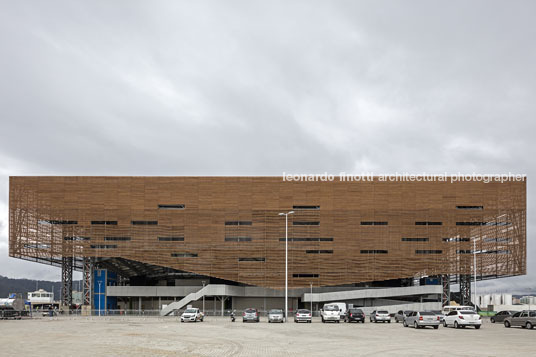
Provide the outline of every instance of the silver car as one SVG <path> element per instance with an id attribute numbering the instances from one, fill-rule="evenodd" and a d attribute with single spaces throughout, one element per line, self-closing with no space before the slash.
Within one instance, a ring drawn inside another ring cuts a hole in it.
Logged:
<path id="1" fill-rule="evenodd" d="M 440 321 L 441 324 L 444 320 L 445 315 L 439 310 L 432 310 L 431 312 L 435 314 L 435 315 L 439 317 Z"/>
<path id="2" fill-rule="evenodd" d="M 401 322 L 403 322 L 404 318 L 413 312 L 414 311 L 408 310 L 404 310 L 406 311 L 400 310 L 395 314 L 394 318 L 396 323 Z"/>
<path id="3" fill-rule="evenodd" d="M 268 321 L 269 323 L 276 322 L 283 323 L 284 321 L 284 315 L 282 310 L 280 309 L 273 309 L 268 311 Z"/>
<path id="4" fill-rule="evenodd" d="M 386 322 L 390 323 L 391 321 L 391 317 L 388 311 L 384 310 L 380 310 L 376 311 L 376 310 L 372 312 L 370 316 L 370 322 Z"/>
<path id="5" fill-rule="evenodd" d="M 254 322 L 258 322 L 260 321 L 259 314 L 258 310 L 255 308 L 249 308 L 243 311 L 243 322 L 251 321 Z"/>
<path id="6" fill-rule="evenodd" d="M 404 318 L 403 323 L 404 327 L 412 326 L 416 329 L 419 328 L 423 328 L 427 326 L 431 326 L 435 329 L 439 329 L 440 320 L 439 316 L 432 312 L 424 311 L 415 311 L 410 314 Z"/>
<path id="7" fill-rule="evenodd" d="M 504 318 L 504 325 L 508 328 L 512 326 L 519 326 L 523 328 L 532 329 L 536 324 L 536 311 L 530 311 L 526 310 L 524 311 L 518 312 L 511 316 Z"/>
<path id="8" fill-rule="evenodd" d="M 294 320 L 296 323 L 299 322 L 303 321 L 307 323 L 311 323 L 312 321 L 312 314 L 310 310 L 304 309 L 298 309 L 295 315 Z"/>

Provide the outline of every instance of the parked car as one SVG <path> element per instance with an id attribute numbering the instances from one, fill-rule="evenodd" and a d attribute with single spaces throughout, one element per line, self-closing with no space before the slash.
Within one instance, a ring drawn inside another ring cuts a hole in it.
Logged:
<path id="1" fill-rule="evenodd" d="M 195 322 L 199 321 L 203 323 L 204 315 L 198 308 L 187 308 L 183 313 L 180 318 L 182 323 L 183 322 Z"/>
<path id="2" fill-rule="evenodd" d="M 352 308 L 350 309 L 349 309 L 344 319 L 345 322 L 354 322 L 352 321 L 364 323 L 365 321 L 365 313 L 360 309 Z"/>
<path id="3" fill-rule="evenodd" d="M 505 318 L 504 321 L 504 326 L 508 328 L 512 326 L 519 326 L 523 328 L 532 329 L 536 324 L 536 311 L 530 311 L 527 310 L 519 312 Z"/>
<path id="4" fill-rule="evenodd" d="M 414 311 L 404 317 L 403 324 L 404 327 L 412 326 L 416 329 L 419 328 L 423 328 L 427 326 L 431 326 L 435 329 L 439 329 L 440 320 L 439 316 L 432 312 L 422 311 Z"/>
<path id="5" fill-rule="evenodd" d="M 508 311 L 500 311 L 490 318 L 490 322 L 492 323 L 499 322 L 499 323 L 504 322 L 505 318 L 513 315 L 517 312 L 515 311 L 510 311 L 506 310 Z"/>
<path id="6" fill-rule="evenodd" d="M 439 317 L 440 321 L 440 323 L 442 323 L 444 319 L 445 315 L 441 312 L 443 311 L 437 310 L 431 310 L 431 312 L 435 314 L 435 315 Z"/>
<path id="7" fill-rule="evenodd" d="M 401 322 L 403 322 L 405 317 L 412 313 L 414 311 L 408 310 L 404 310 L 406 311 L 400 310 L 394 315 L 395 321 L 396 323 Z"/>
<path id="8" fill-rule="evenodd" d="M 331 302 L 330 305 L 337 305 L 339 308 L 339 312 L 340 318 L 344 320 L 344 316 L 346 315 L 347 311 L 347 304 L 343 302 Z"/>
<path id="9" fill-rule="evenodd" d="M 323 323 L 327 321 L 334 321 L 338 323 L 340 322 L 340 309 L 338 305 L 330 304 L 325 304 L 322 309 L 321 312 L 321 320 Z"/>
<path id="10" fill-rule="evenodd" d="M 391 321 L 391 317 L 388 311 L 384 310 L 382 310 L 376 311 L 376 310 L 372 312 L 370 316 L 370 322 L 386 322 L 390 323 Z"/>
<path id="11" fill-rule="evenodd" d="M 444 306 L 442 311 L 445 316 L 452 311 L 459 310 L 470 311 L 474 311 L 474 307 L 470 306 L 454 305 L 447 305 L 445 306 Z"/>
<path id="12" fill-rule="evenodd" d="M 243 322 L 250 321 L 255 322 L 259 322 L 260 320 L 259 313 L 257 309 L 255 308 L 248 308 L 244 310 L 243 315 Z"/>
<path id="13" fill-rule="evenodd" d="M 294 317 L 294 322 L 304 322 L 311 323 L 312 321 L 312 314 L 310 310 L 304 309 L 298 309 Z"/>
<path id="14" fill-rule="evenodd" d="M 473 326 L 477 329 L 481 328 L 482 323 L 481 316 L 474 311 L 470 310 L 455 310 L 448 313 L 445 317 L 443 323 L 444 327 L 452 326 L 458 328 L 468 326 Z"/>
<path id="15" fill-rule="evenodd" d="M 283 323 L 284 321 L 284 315 L 282 310 L 280 309 L 273 309 L 268 311 L 268 323 L 277 322 Z"/>

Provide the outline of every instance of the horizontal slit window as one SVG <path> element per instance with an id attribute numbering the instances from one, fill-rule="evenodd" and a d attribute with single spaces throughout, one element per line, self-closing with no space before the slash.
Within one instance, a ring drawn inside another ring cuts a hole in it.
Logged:
<path id="1" fill-rule="evenodd" d="M 404 241 L 409 242 L 425 242 L 429 241 L 429 238 L 403 238 L 400 240 Z"/>
<path id="2" fill-rule="evenodd" d="M 119 223 L 116 221 L 91 221 L 91 225 L 116 225 Z"/>
<path id="3" fill-rule="evenodd" d="M 442 224 L 442 222 L 432 221 L 416 221 L 415 224 L 416 225 L 437 226 L 443 225 Z"/>
<path id="4" fill-rule="evenodd" d="M 225 224 L 227 226 L 250 226 L 252 225 L 252 221 L 226 221 Z"/>
<path id="5" fill-rule="evenodd" d="M 63 240 L 68 241 L 85 241 L 90 240 L 90 237 L 74 236 L 67 236 L 63 238 L 65 239 Z"/>
<path id="6" fill-rule="evenodd" d="M 484 250 L 479 253 L 488 254 L 510 254 L 510 251 L 508 250 Z"/>
<path id="7" fill-rule="evenodd" d="M 225 237 L 225 241 L 232 242 L 248 242 L 252 241 L 252 238 L 250 237 L 245 236 L 241 236 L 239 237 Z"/>
<path id="8" fill-rule="evenodd" d="M 320 222 L 316 221 L 293 221 L 293 225 L 296 226 L 319 226 Z"/>
<path id="9" fill-rule="evenodd" d="M 298 274 L 293 274 L 293 277 L 296 278 L 318 278 L 319 276 L 319 274 L 303 273 L 296 273 Z"/>
<path id="10" fill-rule="evenodd" d="M 105 239 L 103 240 L 108 241 L 130 241 L 131 239 L 131 237 L 121 236 L 108 236 L 103 238 Z"/>
<path id="11" fill-rule="evenodd" d="M 467 250 L 457 250 L 456 253 L 459 254 L 472 254 L 473 252 L 473 251 L 469 249 Z"/>
<path id="12" fill-rule="evenodd" d="M 511 225 L 511 222 L 456 222 L 456 225 L 459 226 L 506 226 Z"/>
<path id="13" fill-rule="evenodd" d="M 265 258 L 263 257 L 239 257 L 238 260 L 240 262 L 265 262 Z"/>
<path id="14" fill-rule="evenodd" d="M 333 238 L 329 238 L 325 237 L 327 238 L 288 238 L 288 241 L 291 242 L 322 242 L 333 241 Z M 279 241 L 281 242 L 285 242 L 285 238 L 280 238 Z"/>
<path id="15" fill-rule="evenodd" d="M 113 249 L 117 248 L 117 245 L 104 245 L 101 244 L 97 245 L 91 245 L 90 247 L 93 249 Z"/>
<path id="16" fill-rule="evenodd" d="M 320 206 L 314 205 L 294 205 L 293 208 L 295 210 L 319 210 L 320 208 Z"/>
<path id="17" fill-rule="evenodd" d="M 59 225 L 73 225 L 78 224 L 78 222 L 74 220 L 39 220 L 38 223 L 46 224 Z"/>
<path id="18" fill-rule="evenodd" d="M 415 253 L 418 254 L 442 254 L 442 250 L 416 250 Z"/>
<path id="19" fill-rule="evenodd" d="M 455 207 L 458 209 L 469 210 L 483 210 L 484 207 L 483 206 L 479 206 L 463 205 L 459 205 Z"/>
<path id="20" fill-rule="evenodd" d="M 158 240 L 161 241 L 167 242 L 174 241 L 184 241 L 184 237 L 158 237 Z"/>
<path id="21" fill-rule="evenodd" d="M 486 222 L 456 222 L 456 225 L 459 226 L 481 226 L 486 224 Z"/>
<path id="22" fill-rule="evenodd" d="M 363 254 L 388 254 L 388 250 L 361 250 L 360 253 Z"/>
<path id="23" fill-rule="evenodd" d="M 306 250 L 306 254 L 333 254 L 333 250 Z"/>
<path id="24" fill-rule="evenodd" d="M 361 221 L 360 224 L 363 225 L 383 226 L 388 225 L 388 222 L 384 221 Z"/>
<path id="25" fill-rule="evenodd" d="M 134 225 L 158 225 L 158 221 L 145 221 L 137 220 L 135 221 L 131 221 L 131 224 Z"/>
<path id="26" fill-rule="evenodd" d="M 34 243 L 36 244 L 24 244 L 24 248 L 35 249 L 49 249 L 52 247 L 48 244 L 40 244 Z"/>
<path id="27" fill-rule="evenodd" d="M 171 253 L 171 257 L 187 258 L 192 257 L 198 257 L 198 254 L 196 253 L 192 253 L 182 252 L 180 253 Z"/>
<path id="28" fill-rule="evenodd" d="M 158 204 L 158 208 L 160 209 L 175 210 L 180 210 L 185 209 L 185 205 L 183 204 Z"/>
<path id="29" fill-rule="evenodd" d="M 451 238 L 442 238 L 443 242 L 469 242 L 470 240 L 470 238 L 463 238 L 453 237 Z"/>
<path id="30" fill-rule="evenodd" d="M 511 242 L 512 240 L 512 238 L 484 238 L 483 241 L 488 243 L 491 242 L 504 243 Z"/>

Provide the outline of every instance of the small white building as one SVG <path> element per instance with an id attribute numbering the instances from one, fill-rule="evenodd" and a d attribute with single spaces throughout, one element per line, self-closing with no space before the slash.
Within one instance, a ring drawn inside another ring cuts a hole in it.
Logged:
<path id="1" fill-rule="evenodd" d="M 536 305 L 536 296 L 523 296 L 522 298 L 521 296 L 520 303 L 524 304 L 535 305 Z"/>
<path id="2" fill-rule="evenodd" d="M 27 300 L 33 305 L 53 304 L 54 302 L 54 296 L 53 292 L 48 292 L 42 289 L 32 292 L 28 292 L 28 298 Z"/>
<path id="3" fill-rule="evenodd" d="M 491 305 L 497 306 L 500 305 L 512 305 L 512 294 L 504 294 L 506 293 L 500 294 L 496 293 L 494 294 L 477 294 L 477 304 L 480 308 L 485 310 Z M 471 296 L 471 299 L 474 300 L 474 296 Z"/>

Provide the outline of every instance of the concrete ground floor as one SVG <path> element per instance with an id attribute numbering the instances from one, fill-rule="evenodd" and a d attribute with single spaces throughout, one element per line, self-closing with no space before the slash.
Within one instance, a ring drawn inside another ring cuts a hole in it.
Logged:
<path id="1" fill-rule="evenodd" d="M 284 309 L 285 305 L 285 299 L 278 297 L 223 297 L 223 306 L 222 306 L 222 296 L 206 296 L 204 300 L 204 309 L 207 315 L 221 315 L 222 307 L 225 315 L 228 311 L 235 310 L 241 311 L 247 308 L 256 308 L 263 312 L 276 308 L 279 309 Z M 173 302 L 181 299 L 181 297 L 122 297 L 117 299 L 118 309 L 123 310 L 160 310 L 167 305 Z M 289 311 L 295 311 L 299 307 L 303 307 L 305 304 L 299 304 L 299 298 L 288 298 L 288 305 Z M 203 298 L 187 304 L 198 308 L 203 309 Z M 317 303 L 313 303 L 313 309 L 318 310 L 321 306 Z M 311 308 L 309 302 L 305 308 Z"/>
<path id="2" fill-rule="evenodd" d="M 102 355 L 125 356 L 299 356 L 370 356 L 374 355 L 413 356 L 447 355 L 454 356 L 533 356 L 536 349 L 536 329 L 506 328 L 500 324 L 492 324 L 486 319 L 481 329 L 458 329 L 441 327 L 437 330 L 405 328 L 400 324 L 351 323 L 323 324 L 315 317 L 312 324 L 268 324 L 263 316 L 260 323 L 231 322 L 228 317 L 208 317 L 202 323 L 180 323 L 177 317 L 108 317 L 61 317 L 0 321 L 0 343 L 3 347 L 3 355 L 18 356 L 89 356 Z"/>

